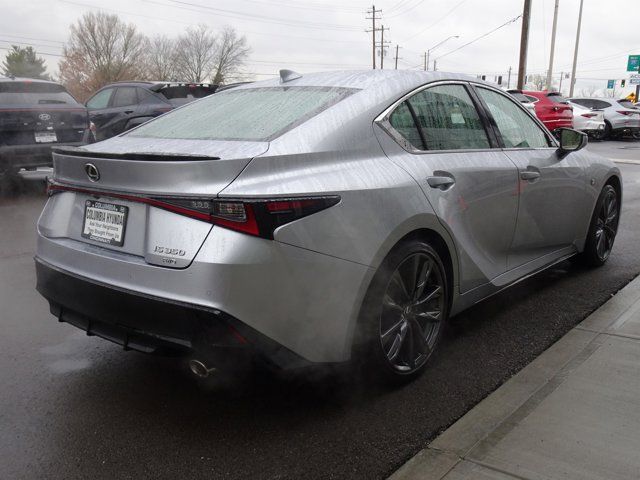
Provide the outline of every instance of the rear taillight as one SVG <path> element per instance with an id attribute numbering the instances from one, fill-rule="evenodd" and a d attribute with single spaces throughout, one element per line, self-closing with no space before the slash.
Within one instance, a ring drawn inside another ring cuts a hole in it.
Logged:
<path id="1" fill-rule="evenodd" d="M 62 191 L 71 191 L 96 196 L 120 199 L 142 203 L 240 232 L 273 240 L 274 231 L 281 226 L 325 209 L 337 204 L 340 200 L 340 196 L 299 197 L 293 198 L 221 200 L 217 199 L 166 197 L 152 197 L 86 189 L 58 184 L 50 181 L 47 186 L 47 192 L 49 196 Z"/>
<path id="2" fill-rule="evenodd" d="M 627 116 L 635 115 L 640 113 L 640 112 L 626 111 L 617 111 L 617 113 Z"/>

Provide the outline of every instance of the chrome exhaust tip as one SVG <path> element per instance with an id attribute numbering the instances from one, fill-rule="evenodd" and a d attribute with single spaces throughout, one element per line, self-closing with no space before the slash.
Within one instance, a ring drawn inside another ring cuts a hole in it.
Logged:
<path id="1" fill-rule="evenodd" d="M 191 372 L 196 376 L 200 378 L 205 378 L 209 377 L 212 373 L 216 371 L 216 369 L 212 367 L 207 367 L 206 364 L 199 360 L 193 359 L 189 361 L 189 367 Z"/>

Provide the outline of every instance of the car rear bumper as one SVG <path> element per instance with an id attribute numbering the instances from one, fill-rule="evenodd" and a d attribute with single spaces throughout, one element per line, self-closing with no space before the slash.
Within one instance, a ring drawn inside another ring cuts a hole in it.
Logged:
<path id="1" fill-rule="evenodd" d="M 37 290 L 49 301 L 51 313 L 61 322 L 65 322 L 83 330 L 90 336 L 98 336 L 123 346 L 125 350 L 134 350 L 146 353 L 183 353 L 203 357 L 218 367 L 231 369 L 256 358 L 262 358 L 279 368 L 293 368 L 306 366 L 308 362 L 286 348 L 220 310 L 163 299 L 111 286 L 61 270 L 36 257 Z"/>
<path id="2" fill-rule="evenodd" d="M 48 167 L 52 166 L 52 153 L 51 148 L 54 146 L 82 146 L 88 143 L 83 141 L 81 142 L 55 143 L 24 145 L 20 145 L 0 146 L 0 170 L 8 167 L 15 170 L 22 168 Z"/>
<path id="3" fill-rule="evenodd" d="M 39 290 L 55 307 L 83 317 L 85 321 L 120 322 L 153 335 L 180 339 L 186 350 L 195 350 L 202 334 L 192 328 L 187 317 L 206 318 L 212 321 L 220 316 L 239 320 L 230 322 L 243 337 L 247 328 L 265 337 L 282 348 L 311 363 L 333 363 L 350 360 L 351 340 L 362 296 L 362 291 L 372 272 L 369 267 L 275 241 L 258 238 L 214 226 L 190 266 L 182 269 L 166 268 L 148 264 L 142 258 L 67 238 L 48 238 L 39 229 L 37 255 L 38 263 L 66 274 L 65 284 L 107 285 L 121 294 L 116 296 L 102 288 L 91 287 L 57 288 L 50 286 L 46 288 L 40 277 L 47 269 L 39 267 Z M 179 313 L 172 306 L 170 315 L 162 314 L 162 304 L 186 307 Z M 79 306 L 76 291 L 81 292 L 88 300 Z M 145 314 L 147 302 L 154 307 L 154 315 Z M 259 349 L 266 357 L 273 357 L 272 352 Z M 165 320 L 178 327 L 165 329 Z M 94 295 L 101 299 L 98 303 L 89 299 Z M 281 366 L 288 362 L 273 361 Z M 121 305 L 114 311 L 112 304 Z M 246 337 L 252 343 L 251 333 Z"/>

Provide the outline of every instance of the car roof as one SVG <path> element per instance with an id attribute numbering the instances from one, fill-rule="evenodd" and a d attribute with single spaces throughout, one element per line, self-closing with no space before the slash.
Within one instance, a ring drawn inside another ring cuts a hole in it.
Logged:
<path id="1" fill-rule="evenodd" d="M 21 82 L 38 83 L 51 84 L 60 85 L 60 83 L 48 80 L 39 79 L 24 77 L 0 77 L 0 82 Z"/>
<path id="2" fill-rule="evenodd" d="M 438 81 L 453 80 L 467 81 L 492 86 L 488 83 L 468 75 L 436 71 L 396 70 L 378 70 L 357 70 L 305 73 L 291 80 L 282 83 L 279 76 L 271 79 L 236 86 L 231 91 L 260 88 L 289 86 L 349 88 L 370 91 L 370 102 L 383 101 L 395 95 L 401 95 L 425 84 Z"/>

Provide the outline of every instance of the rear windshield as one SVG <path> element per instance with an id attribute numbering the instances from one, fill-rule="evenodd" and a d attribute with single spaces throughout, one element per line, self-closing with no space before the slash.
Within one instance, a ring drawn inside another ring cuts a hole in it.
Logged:
<path id="1" fill-rule="evenodd" d="M 136 137 L 183 139 L 235 140 L 268 141 L 299 125 L 353 93 L 354 89 L 328 87 L 264 87 L 266 88 L 234 89 L 221 92 L 168 113 L 132 131 L 128 135 Z"/>
<path id="2" fill-rule="evenodd" d="M 44 105 L 67 104 L 77 105 L 77 101 L 68 93 L 62 85 L 34 82 L 27 82 L 13 81 L 11 82 L 0 82 L 0 105 Z"/>
<path id="3" fill-rule="evenodd" d="M 525 95 L 521 93 L 517 92 L 510 92 L 511 96 L 512 96 L 517 100 L 522 103 L 530 103 L 530 99 Z"/>
<path id="4" fill-rule="evenodd" d="M 568 103 L 567 99 L 562 96 L 563 95 L 557 94 L 548 94 L 547 96 L 552 102 L 559 103 Z"/>
<path id="5" fill-rule="evenodd" d="M 203 98 L 215 92 L 217 86 L 195 85 L 190 85 L 172 85 L 161 88 L 158 93 L 165 97 L 172 104 L 178 106 L 197 99 Z"/>
<path id="6" fill-rule="evenodd" d="M 619 100 L 618 103 L 622 106 L 626 108 L 636 108 L 636 106 L 634 103 L 629 100 Z"/>

